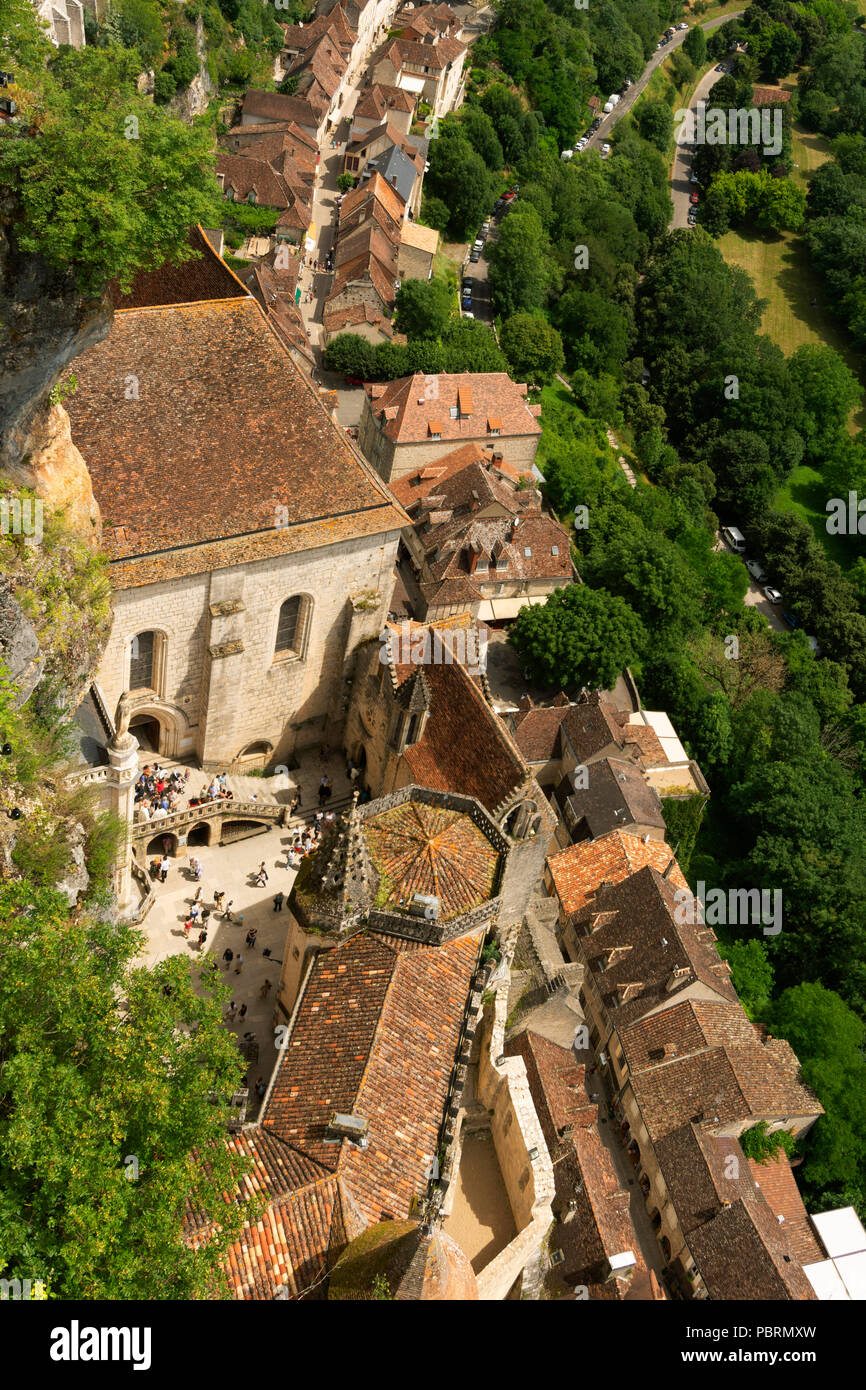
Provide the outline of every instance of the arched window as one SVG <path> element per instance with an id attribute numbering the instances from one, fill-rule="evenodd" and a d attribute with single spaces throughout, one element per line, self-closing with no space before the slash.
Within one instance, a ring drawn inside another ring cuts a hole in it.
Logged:
<path id="1" fill-rule="evenodd" d="M 294 595 L 283 602 L 279 612 L 274 649 L 274 662 L 301 657 L 304 649 L 311 605 L 308 599 L 301 595 Z"/>
<path id="2" fill-rule="evenodd" d="M 131 645 L 129 689 L 154 689 L 155 632 L 149 631 L 138 634 L 132 638 Z"/>

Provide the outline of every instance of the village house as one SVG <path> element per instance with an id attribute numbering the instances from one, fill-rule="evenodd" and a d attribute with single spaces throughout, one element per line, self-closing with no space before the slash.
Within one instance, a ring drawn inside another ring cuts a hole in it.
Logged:
<path id="1" fill-rule="evenodd" d="M 405 515 L 332 418 L 255 298 L 195 231 L 190 240 L 199 258 L 139 277 L 129 295 L 118 297 L 110 336 L 76 361 L 78 388 L 70 404 L 73 437 L 86 459 L 101 510 L 113 597 L 113 627 L 96 679 L 106 706 L 113 711 L 122 693 L 129 692 L 133 732 L 143 747 L 167 757 L 199 758 L 204 769 L 287 763 L 296 749 L 340 734 L 347 666 L 358 643 L 380 633 L 390 603 L 396 550 Z"/>
<path id="2" fill-rule="evenodd" d="M 365 133 L 387 122 L 404 134 L 409 134 L 418 100 L 413 94 L 402 89 L 381 84 L 374 84 L 365 88 L 359 95 L 351 117 L 350 143 Z"/>
<path id="3" fill-rule="evenodd" d="M 647 1267 L 630 1214 L 630 1195 L 618 1177 L 611 1154 L 599 1134 L 599 1095 L 590 1092 L 586 1065 L 577 1061 L 573 1052 L 528 1029 L 509 1038 L 505 1054 L 524 1058 L 530 1090 L 553 1165 L 556 1187 L 553 1209 L 556 1220 L 549 1241 L 548 1292 L 554 1298 L 580 1286 L 590 1300 L 631 1301 L 661 1299 L 665 1296 L 654 1272 Z"/>
<path id="4" fill-rule="evenodd" d="M 299 255 L 281 253 L 278 247 L 239 273 L 239 278 L 255 297 L 265 313 L 271 326 L 281 339 L 297 364 L 310 375 L 316 364 L 297 302 L 296 291 L 300 269 Z"/>
<path id="5" fill-rule="evenodd" d="M 334 278 L 324 307 L 323 322 L 327 342 L 351 324 L 372 342 L 392 340 L 393 332 L 390 322 L 395 304 L 400 238 L 404 206 L 399 196 L 380 175 L 374 174 L 362 187 L 352 190 L 343 201 L 337 231 Z"/>
<path id="6" fill-rule="evenodd" d="M 570 539 L 561 524 L 542 510 L 539 493 L 530 488 L 517 489 L 497 472 L 490 454 L 471 444 L 463 449 L 472 456 L 460 469 L 430 467 L 392 483 L 392 490 L 412 519 L 413 526 L 404 530 L 401 551 L 405 558 L 401 571 L 416 618 L 436 620 L 465 610 L 486 623 L 513 618 L 524 605 L 544 602 L 551 592 L 574 581 Z"/>
<path id="7" fill-rule="evenodd" d="M 677 909 L 684 882 L 673 854 L 660 871 L 662 850 L 613 837 L 569 850 L 567 880 L 562 873 L 563 855 L 548 861 L 548 872 L 560 902 L 559 934 L 566 954 L 585 968 L 580 997 L 595 1050 L 670 1273 L 685 1297 L 810 1298 L 811 1288 L 774 1217 L 756 1189 L 736 1139 L 761 1121 L 800 1137 L 823 1111 L 813 1094 L 802 1082 L 796 1057 L 788 1044 L 762 1034 L 748 1018 L 730 981 L 730 966 L 718 955 L 715 934 L 697 912 L 691 923 Z M 716 1141 L 725 1141 L 737 1162 L 726 1170 L 747 1185 L 741 1190 L 729 1183 L 719 1186 L 715 1203 L 694 1204 L 695 1183 L 704 1182 Z M 670 1160 L 671 1146 L 689 1143 L 693 1158 Z M 693 1203 L 694 1219 L 681 1215 L 686 1198 Z M 682 1193 L 678 1206 L 670 1184 Z M 721 1254 L 728 1247 L 728 1265 Z"/>
<path id="8" fill-rule="evenodd" d="M 430 107 L 434 116 L 440 117 L 459 106 L 463 98 L 465 85 L 463 71 L 468 46 L 451 36 L 428 35 L 422 43 L 406 37 L 389 39 L 373 57 L 372 77 L 374 82 L 402 88 L 411 92 Z"/>
<path id="9" fill-rule="evenodd" d="M 368 385 L 359 428 L 359 443 L 365 455 L 388 483 L 435 463 L 447 448 L 470 443 L 494 445 L 498 453 L 522 473 L 530 474 L 540 438 L 539 407 L 528 404 L 526 384 L 516 384 L 504 373 L 416 374 L 383 384 Z"/>
<path id="10" fill-rule="evenodd" d="M 428 280 L 432 278 L 435 260 L 439 245 L 439 233 L 433 228 L 426 227 L 414 221 L 408 221 L 403 224 L 400 235 L 400 246 L 398 256 L 398 271 L 401 281 L 412 279 Z"/>
<path id="11" fill-rule="evenodd" d="M 251 88 L 245 92 L 241 111 L 240 127 L 247 127 L 267 125 L 296 126 L 317 143 L 321 139 L 327 124 L 328 106 L 320 103 L 314 108 L 308 101 L 297 96 Z"/>

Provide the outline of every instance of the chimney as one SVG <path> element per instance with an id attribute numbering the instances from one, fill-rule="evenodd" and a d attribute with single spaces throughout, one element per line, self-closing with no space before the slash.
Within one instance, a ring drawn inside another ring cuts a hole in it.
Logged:
<path id="1" fill-rule="evenodd" d="M 663 879 L 668 880 L 676 863 L 675 856 L 672 855 L 663 873 Z M 649 837 L 647 835 L 646 840 L 648 841 Z"/>

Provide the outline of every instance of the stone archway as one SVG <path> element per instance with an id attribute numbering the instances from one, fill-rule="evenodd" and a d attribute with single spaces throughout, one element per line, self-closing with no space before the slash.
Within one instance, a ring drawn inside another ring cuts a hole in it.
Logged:
<path id="1" fill-rule="evenodd" d="M 201 820 L 191 827 L 188 833 L 187 840 L 187 846 L 194 846 L 201 845 L 210 846 L 212 837 L 212 823 L 206 820 Z"/>
<path id="2" fill-rule="evenodd" d="M 143 729 L 150 748 L 142 746 L 141 751 L 165 758 L 179 758 L 182 740 L 187 728 L 186 716 L 180 711 L 149 696 L 131 700 L 130 730 L 136 737 L 136 728 Z"/>

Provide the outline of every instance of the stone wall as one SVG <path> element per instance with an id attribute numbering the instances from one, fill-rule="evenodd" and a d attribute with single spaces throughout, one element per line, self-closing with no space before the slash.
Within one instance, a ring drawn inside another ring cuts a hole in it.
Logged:
<path id="1" fill-rule="evenodd" d="M 207 765 L 230 764 L 251 742 L 264 741 L 272 745 L 272 762 L 288 761 L 295 748 L 312 745 L 326 736 L 332 723 L 341 723 L 343 682 L 354 645 L 381 631 L 390 601 L 398 533 L 387 533 L 136 587 L 115 592 L 113 630 L 97 676 L 110 709 L 128 686 L 131 638 L 149 630 L 160 634 L 158 689 L 137 694 L 135 713 L 159 719 L 165 743 L 159 751 L 168 756 L 199 756 Z M 308 632 L 300 657 L 273 662 L 276 628 L 281 603 L 296 594 L 308 596 L 310 607 Z M 361 594 L 365 602 L 352 604 Z"/>

